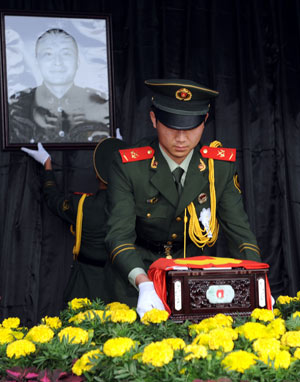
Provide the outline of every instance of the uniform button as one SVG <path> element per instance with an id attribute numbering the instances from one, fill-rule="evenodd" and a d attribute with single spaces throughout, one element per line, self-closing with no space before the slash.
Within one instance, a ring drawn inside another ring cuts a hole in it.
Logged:
<path id="1" fill-rule="evenodd" d="M 58 112 L 62 112 L 63 110 L 63 109 L 60 105 L 57 109 Z"/>
<path id="2" fill-rule="evenodd" d="M 168 241 L 167 244 L 168 245 L 172 245 L 172 241 Z"/>
<path id="3" fill-rule="evenodd" d="M 61 137 L 64 137 L 65 135 L 64 131 L 60 130 L 62 131 L 59 131 L 58 135 Z"/>
<path id="4" fill-rule="evenodd" d="M 174 233 L 171 235 L 172 239 L 176 239 L 177 238 L 177 234 Z"/>
<path id="5" fill-rule="evenodd" d="M 151 213 L 147 213 L 146 217 L 147 216 L 149 219 L 151 217 Z"/>
<path id="6" fill-rule="evenodd" d="M 176 216 L 176 221 L 179 222 L 183 219 L 179 216 L 177 218 Z"/>

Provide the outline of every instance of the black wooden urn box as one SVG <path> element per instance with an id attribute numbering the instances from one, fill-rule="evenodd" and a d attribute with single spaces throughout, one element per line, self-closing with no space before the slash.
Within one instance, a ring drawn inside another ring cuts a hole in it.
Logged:
<path id="1" fill-rule="evenodd" d="M 254 269 L 234 268 L 230 269 L 220 268 L 211 268 L 207 269 L 171 270 L 166 273 L 167 293 L 167 302 L 171 310 L 170 318 L 177 322 L 182 322 L 186 320 L 197 322 L 205 318 L 213 316 L 218 313 L 227 314 L 233 316 L 249 316 L 255 308 L 267 308 L 266 289 L 266 281 L 268 269 Z"/>

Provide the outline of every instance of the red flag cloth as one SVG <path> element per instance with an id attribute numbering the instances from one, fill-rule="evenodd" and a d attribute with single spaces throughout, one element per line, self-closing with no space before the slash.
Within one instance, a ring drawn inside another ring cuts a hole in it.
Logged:
<path id="1" fill-rule="evenodd" d="M 269 264 L 257 262 L 256 261 L 228 258 L 205 256 L 198 256 L 187 258 L 171 259 L 161 258 L 152 263 L 148 271 L 148 276 L 152 282 L 153 281 L 156 292 L 162 301 L 167 311 L 171 314 L 171 310 L 167 303 L 166 275 L 166 271 L 175 270 L 185 270 L 186 268 L 195 269 L 218 268 L 242 268 L 250 270 L 259 269 L 269 269 Z M 268 280 L 266 275 L 266 293 L 267 309 L 272 310 L 271 292 Z"/>

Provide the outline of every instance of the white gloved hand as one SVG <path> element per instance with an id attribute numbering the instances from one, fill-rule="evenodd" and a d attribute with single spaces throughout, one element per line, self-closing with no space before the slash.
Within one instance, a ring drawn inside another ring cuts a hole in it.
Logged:
<path id="1" fill-rule="evenodd" d="M 137 312 L 139 315 L 141 319 L 145 313 L 155 308 L 159 310 L 165 310 L 164 306 L 161 300 L 158 296 L 156 292 L 154 287 L 153 282 L 147 281 L 139 284 L 139 294 L 137 306 Z"/>
<path id="2" fill-rule="evenodd" d="M 47 159 L 50 158 L 51 158 L 49 154 L 44 148 L 42 144 L 42 143 L 39 142 L 38 145 L 38 150 L 32 150 L 25 147 L 21 147 L 21 150 L 25 152 L 34 159 L 38 162 L 44 165 Z"/>

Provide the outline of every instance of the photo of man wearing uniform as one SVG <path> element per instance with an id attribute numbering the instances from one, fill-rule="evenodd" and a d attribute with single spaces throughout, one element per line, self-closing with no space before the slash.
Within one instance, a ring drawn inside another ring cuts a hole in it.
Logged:
<path id="1" fill-rule="evenodd" d="M 12 95 L 9 99 L 9 142 L 14 143 L 33 143 L 40 142 L 49 143 L 70 142 L 83 143 L 96 142 L 110 135 L 109 120 L 109 101 L 99 92 L 94 89 L 81 87 L 74 84 L 74 80 L 79 64 L 78 46 L 74 37 L 62 29 L 53 28 L 46 31 L 38 38 L 35 48 L 35 54 L 39 70 L 43 79 L 42 84 L 36 87 L 23 90 Z"/>

